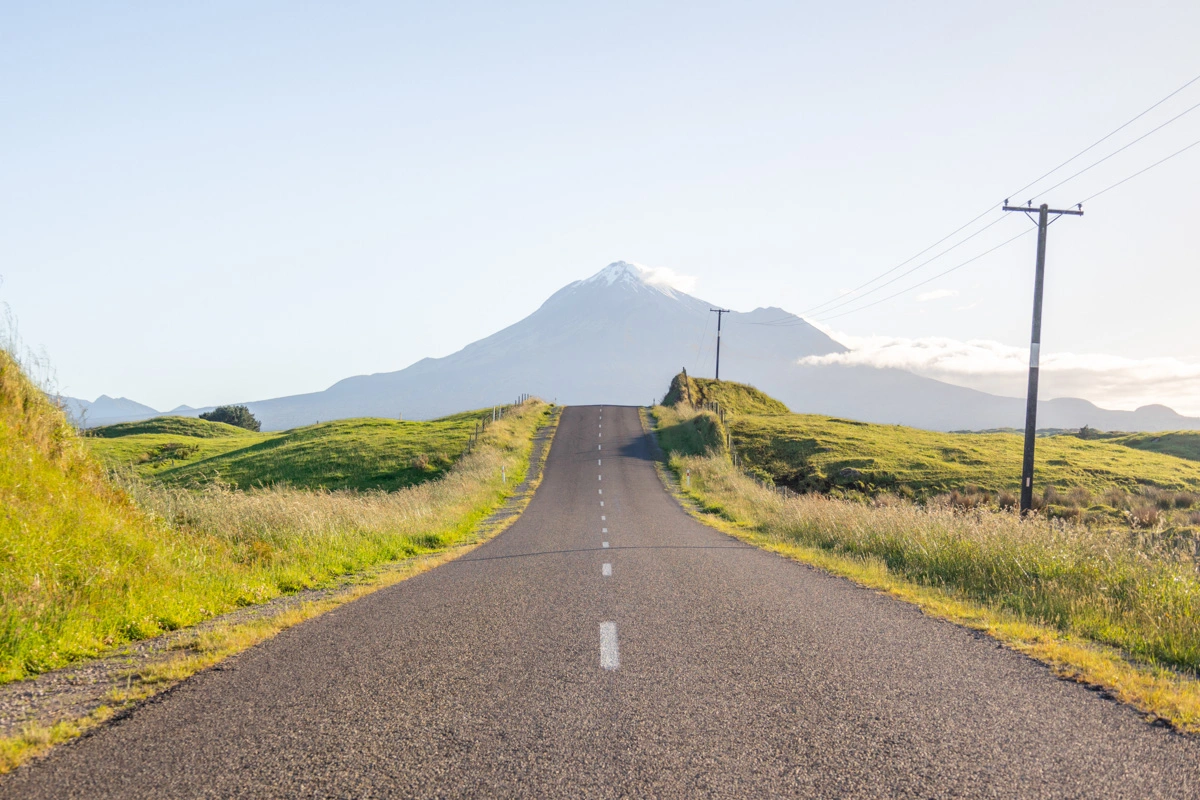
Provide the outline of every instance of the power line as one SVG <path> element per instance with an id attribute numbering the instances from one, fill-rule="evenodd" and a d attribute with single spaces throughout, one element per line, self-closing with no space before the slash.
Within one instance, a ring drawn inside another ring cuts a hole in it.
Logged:
<path id="1" fill-rule="evenodd" d="M 968 260 L 905 289 L 869 304 L 858 308 L 851 309 L 843 313 L 821 318 L 817 320 L 822 322 L 869 308 L 931 282 L 975 261 L 982 257 L 991 253 L 1032 232 L 1032 229 L 1015 236 L 988 250 Z M 1081 206 L 1168 161 L 1200 145 L 1200 139 L 1108 186 L 1080 201 L 1076 206 Z M 1028 208 L 1029 213 L 1038 209 Z M 745 323 L 749 324 L 765 324 L 763 323 Z M 1057 218 L 1048 224 L 1051 224 L 1059 218 Z"/>
<path id="2" fill-rule="evenodd" d="M 806 314 L 829 305 L 834 302 L 852 294 L 910 263 L 973 224 L 994 210 L 995 206 L 989 206 L 989 208 L 971 220 L 919 252 L 892 268 L 869 280 L 857 287 L 830 300 L 799 312 L 800 316 Z"/>
<path id="3" fill-rule="evenodd" d="M 1050 175 L 1056 172 L 1124 129 L 1190 86 L 1200 80 L 1199 74 L 1180 87 L 1115 129 L 1048 172 L 1014 192 L 1010 193 L 1009 198 L 1018 195 Z"/>
<path id="4" fill-rule="evenodd" d="M 1001 216 L 957 243 L 886 282 L 875 287 L 857 297 L 848 298 L 825 309 L 821 314 L 826 314 L 851 303 L 858 302 L 866 297 L 891 285 L 950 252 L 1003 221 L 1005 217 Z M 759 323 L 742 322 L 742 324 L 783 327 L 806 324 L 803 319 L 795 317 L 790 317 Z"/>
<path id="5" fill-rule="evenodd" d="M 1197 140 L 1172 154 L 1160 160 L 1093 194 L 1081 201 L 1078 205 L 1081 205 L 1139 176 L 1165 162 L 1170 160 L 1183 153 L 1200 144 L 1200 140 Z"/>
<path id="6" fill-rule="evenodd" d="M 1099 165 L 1179 119 L 1197 108 L 1200 108 L 1199 102 L 1178 115 L 1130 142 L 1113 152 L 1056 184 L 1043 191 L 1031 198 L 1030 202 L 1039 198 Z"/>
<path id="7" fill-rule="evenodd" d="M 799 317 L 823 309 L 823 314 L 845 303 L 829 308 L 838 301 L 845 299 L 847 303 L 851 301 L 850 296 L 910 263 L 972 225 L 993 211 L 996 207 L 992 205 L 969 221 L 924 249 L 902 262 L 865 282 L 857 287 L 834 298 L 800 311 Z M 1063 168 L 1146 115 L 1200 80 L 1199 74 L 1184 84 L 1055 167 L 1024 186 L 1008 194 L 1008 197 L 1016 196 Z M 1038 195 L 1038 197 L 1062 185 L 1116 154 L 1159 130 L 1197 107 L 1193 106 L 1179 115 L 1126 145 L 1122 148 Z M 935 259 L 930 259 L 926 264 Z"/>
<path id="8" fill-rule="evenodd" d="M 970 264 L 1010 244 L 1015 241 L 1032 233 L 1036 229 L 1028 229 L 981 253 L 925 280 L 861 307 L 848 310 L 838 314 L 818 319 L 819 322 L 823 322 L 870 308 L 920 287 Z"/>
<path id="9" fill-rule="evenodd" d="M 835 305 L 830 306 L 823 314 L 862 299 L 900 280 L 934 261 L 984 232 L 1004 220 L 1005 216 L 1001 216 L 996 219 L 974 233 L 934 256 L 887 281 L 877 286 L 855 298 L 849 299 Z"/>

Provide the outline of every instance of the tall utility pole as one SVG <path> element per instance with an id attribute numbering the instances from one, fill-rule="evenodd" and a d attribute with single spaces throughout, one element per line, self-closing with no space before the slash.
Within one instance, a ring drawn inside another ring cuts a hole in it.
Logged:
<path id="1" fill-rule="evenodd" d="M 1037 412 L 1043 294 L 1047 233 L 1051 215 L 1055 215 L 1055 219 L 1063 215 L 1083 216 L 1081 205 L 1073 210 L 1053 210 L 1043 203 L 1037 210 L 1038 234 L 1033 313 L 1023 459 L 1020 493 L 1020 512 L 1023 517 L 1032 508 L 1034 459 L 1036 434 L 1036 416 Z M 1024 212 L 1032 219 L 1033 207 L 1011 207 L 1006 200 L 1002 210 Z"/>
<path id="2" fill-rule="evenodd" d="M 730 310 L 715 308 L 709 311 L 718 314 L 718 326 L 716 348 L 716 370 L 715 379 L 719 381 L 720 350 L 721 336 L 721 321 L 724 313 L 731 313 Z"/>

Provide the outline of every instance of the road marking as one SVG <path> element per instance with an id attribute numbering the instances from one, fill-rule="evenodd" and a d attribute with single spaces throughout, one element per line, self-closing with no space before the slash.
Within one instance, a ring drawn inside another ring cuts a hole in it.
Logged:
<path id="1" fill-rule="evenodd" d="M 598 493 L 602 495 L 603 491 L 604 490 L 600 489 L 599 488 Z"/>
<path id="2" fill-rule="evenodd" d="M 602 548 L 604 549 L 608 549 L 609 547 L 609 542 L 605 541 L 606 542 L 602 542 Z"/>
<path id="3" fill-rule="evenodd" d="M 598 475 L 598 480 L 602 480 L 602 475 Z"/>
<path id="4" fill-rule="evenodd" d="M 602 577 L 612 577 L 612 567 L 611 563 L 604 563 L 602 567 Z"/>
<path id="5" fill-rule="evenodd" d="M 606 521 L 606 516 L 604 515 L 601 516 L 602 521 Z"/>
<path id="6" fill-rule="evenodd" d="M 600 459 L 598 459 L 598 466 L 602 466 L 602 460 Z"/>
<path id="7" fill-rule="evenodd" d="M 605 670 L 611 671 L 619 668 L 619 657 L 616 625 L 612 622 L 602 622 L 600 626 L 600 666 Z"/>
<path id="8" fill-rule="evenodd" d="M 600 506 L 603 507 L 604 505 L 604 501 L 601 500 L 600 502 Z"/>
<path id="9" fill-rule="evenodd" d="M 602 528 L 602 533 L 608 533 L 608 532 L 607 528 Z"/>
<path id="10" fill-rule="evenodd" d="M 598 443 L 598 450 L 602 450 L 602 445 L 599 445 Z"/>

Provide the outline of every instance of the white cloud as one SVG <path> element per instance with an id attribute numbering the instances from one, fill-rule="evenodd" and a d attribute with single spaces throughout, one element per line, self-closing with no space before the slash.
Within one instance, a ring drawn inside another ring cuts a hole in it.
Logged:
<path id="1" fill-rule="evenodd" d="M 924 302 L 957 296 L 958 294 L 957 290 L 940 289 L 922 293 L 916 296 L 917 302 Z"/>
<path id="2" fill-rule="evenodd" d="M 684 292 L 692 292 L 697 284 L 697 277 L 678 273 L 667 267 L 652 267 L 638 263 L 634 264 L 641 272 L 647 284 L 669 287 Z"/>
<path id="3" fill-rule="evenodd" d="M 1131 409 L 1150 404 L 1165 404 L 1184 414 L 1200 415 L 1200 364 L 1169 358 L 1136 359 L 1102 354 L 1042 353 L 1040 381 L 1042 398 L 1082 397 L 1110 409 Z M 1016 397 L 1024 396 L 1028 365 L 1028 347 L 1015 347 L 988 340 L 961 341 L 947 338 L 856 337 L 830 332 L 831 336 L 851 349 L 847 353 L 802 358 L 801 364 L 842 364 L 900 368 L 958 385 Z"/>

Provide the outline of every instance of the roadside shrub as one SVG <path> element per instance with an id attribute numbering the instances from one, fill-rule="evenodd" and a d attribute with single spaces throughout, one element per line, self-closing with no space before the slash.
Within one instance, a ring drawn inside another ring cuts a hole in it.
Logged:
<path id="1" fill-rule="evenodd" d="M 1154 505 L 1146 503 L 1138 506 L 1128 511 L 1128 516 L 1131 523 L 1135 528 L 1151 528 L 1156 526 L 1162 518 L 1160 510 Z"/>
<path id="2" fill-rule="evenodd" d="M 1014 510 L 1018 508 L 1019 504 L 1019 496 L 1011 491 L 1001 491 L 997 497 L 997 503 L 1002 510 Z"/>

